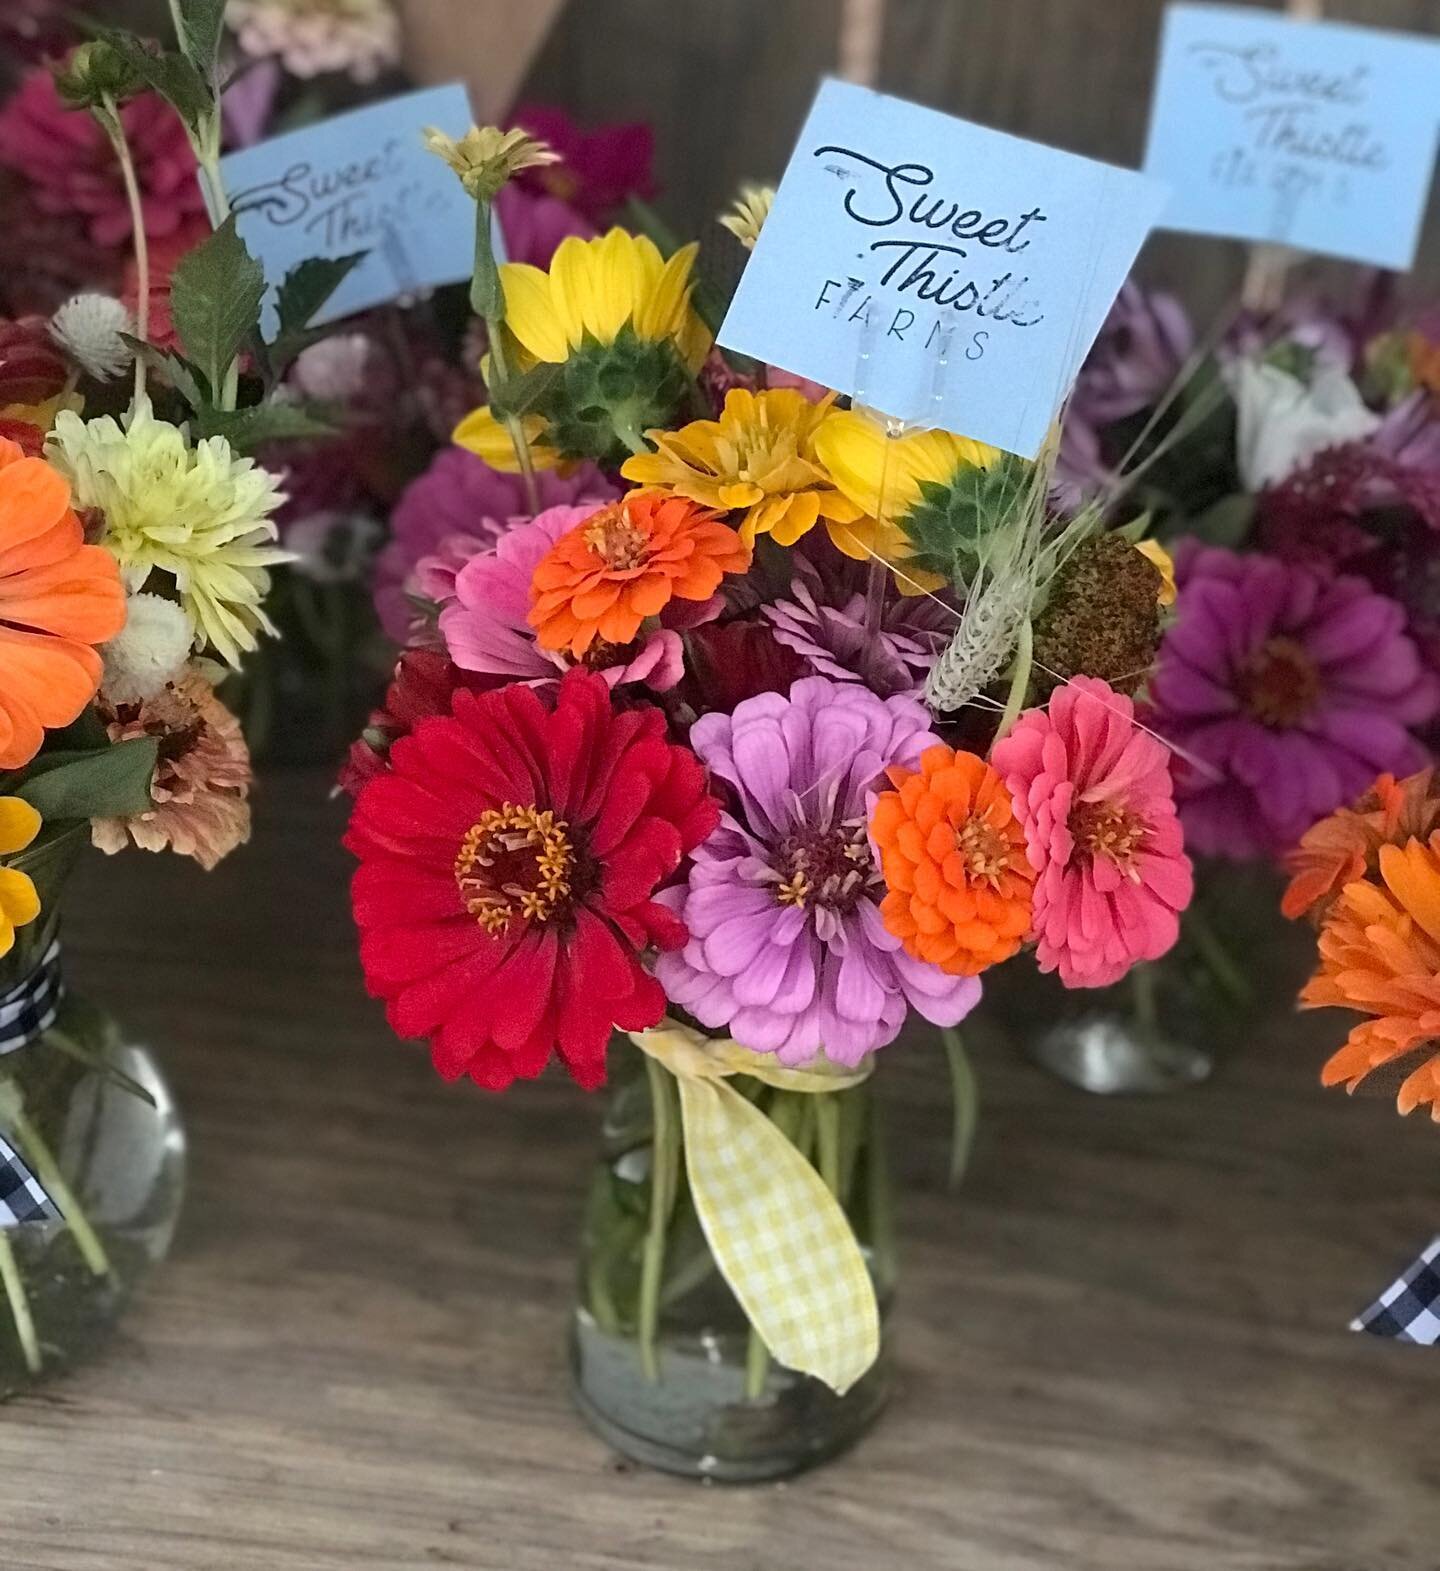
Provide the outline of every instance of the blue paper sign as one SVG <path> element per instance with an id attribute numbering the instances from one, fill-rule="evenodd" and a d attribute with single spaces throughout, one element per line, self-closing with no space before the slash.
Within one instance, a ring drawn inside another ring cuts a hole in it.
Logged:
<path id="1" fill-rule="evenodd" d="M 1340 24 L 1294 20 L 1239 7 L 1178 4 L 1167 11 L 1145 168 L 1173 185 L 1175 195 L 1162 222 L 1175 230 L 1265 241 L 1402 270 L 1413 262 L 1434 164 L 1440 118 L 1440 41 Z"/>
<path id="2" fill-rule="evenodd" d="M 458 138 L 470 127 L 472 116 L 465 87 L 455 84 L 407 94 L 332 118 L 227 156 L 221 162 L 222 179 L 237 217 L 238 232 L 261 263 L 272 291 L 292 267 L 312 256 L 337 258 L 363 251 L 365 259 L 353 269 L 316 320 L 326 322 L 432 287 L 469 278 L 473 267 L 475 206 L 449 167 L 424 147 L 422 129 L 432 125 Z M 274 321 L 267 303 L 266 331 Z"/>
<path id="3" fill-rule="evenodd" d="M 718 337 L 726 347 L 823 383 L 889 416 L 970 436 L 1028 457 L 1037 454 L 1071 384 L 1166 197 L 1165 186 L 1149 178 L 983 128 L 864 88 L 832 80 L 821 87 Z"/>

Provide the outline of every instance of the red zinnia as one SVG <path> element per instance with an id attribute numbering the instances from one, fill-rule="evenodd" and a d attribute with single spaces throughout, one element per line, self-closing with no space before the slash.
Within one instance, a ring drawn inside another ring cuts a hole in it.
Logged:
<path id="1" fill-rule="evenodd" d="M 582 1087 L 601 1085 L 611 1030 L 654 1026 L 665 1012 L 665 993 L 639 962 L 640 950 L 681 948 L 687 936 L 684 924 L 650 897 L 718 823 L 719 812 L 695 755 L 667 741 L 660 711 L 646 707 L 615 711 L 603 678 L 575 669 L 561 682 L 551 707 L 531 688 L 516 683 L 489 694 L 455 693 L 452 713 L 423 720 L 391 748 L 388 772 L 369 782 L 358 795 L 345 843 L 361 860 L 351 891 L 368 991 L 386 1000 L 388 1021 L 401 1037 L 429 1037 L 434 1065 L 447 1080 L 465 1074 L 491 1090 L 539 1075 L 554 1048 Z"/>

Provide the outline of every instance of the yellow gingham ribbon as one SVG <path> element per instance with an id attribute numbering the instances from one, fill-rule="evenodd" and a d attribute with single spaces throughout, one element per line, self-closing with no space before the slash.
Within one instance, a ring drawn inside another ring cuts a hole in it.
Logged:
<path id="1" fill-rule="evenodd" d="M 870 1070 L 788 1069 L 729 1040 L 714 1040 L 669 1020 L 656 1029 L 630 1034 L 636 1045 L 673 1075 L 678 1083 L 686 1167 L 694 1206 L 718 1268 L 773 1357 L 781 1364 L 815 1377 L 842 1395 L 873 1365 L 879 1351 L 879 1313 L 873 1282 L 852 1229 L 838 1201 L 809 1162 L 764 1113 L 726 1082 L 739 1073 L 784 1091 L 829 1093 L 861 1084 Z"/>

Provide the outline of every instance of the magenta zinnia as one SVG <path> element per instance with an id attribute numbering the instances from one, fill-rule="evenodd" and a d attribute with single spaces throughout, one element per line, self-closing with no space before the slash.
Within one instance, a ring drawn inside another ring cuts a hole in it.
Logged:
<path id="1" fill-rule="evenodd" d="M 362 861 L 351 886 L 367 988 L 386 1002 L 388 1020 L 401 1037 L 429 1037 L 434 1065 L 447 1080 L 466 1075 L 491 1090 L 540 1074 L 554 1051 L 585 1088 L 603 1083 L 609 1033 L 652 1027 L 664 1015 L 665 994 L 640 963 L 643 950 L 679 948 L 686 939 L 685 925 L 652 896 L 717 823 L 718 811 L 694 755 L 666 740 L 661 713 L 649 706 L 616 712 L 601 678 L 576 670 L 565 676 L 550 707 L 531 688 L 516 684 L 486 695 L 456 692 L 450 714 L 422 720 L 390 748 L 388 769 L 360 789 L 345 843 Z"/>
<path id="2" fill-rule="evenodd" d="M 660 896 L 691 929 L 685 949 L 659 957 L 655 971 L 672 999 L 707 1027 L 726 1028 L 739 1044 L 800 1066 L 820 1055 L 851 1067 L 895 1039 L 911 1006 L 936 1025 L 956 1025 L 978 1001 L 981 986 L 974 978 L 951 976 L 907 954 L 881 920 L 878 903 L 885 894 L 867 832 L 868 805 L 890 765 L 912 766 L 934 741 L 924 707 L 907 698 L 882 699 L 860 686 L 811 677 L 795 683 L 788 696 L 770 692 L 741 702 L 732 714 L 704 715 L 691 730 L 691 743 L 715 776 L 731 789 L 731 802 L 718 830 L 695 854 L 686 885 Z"/>

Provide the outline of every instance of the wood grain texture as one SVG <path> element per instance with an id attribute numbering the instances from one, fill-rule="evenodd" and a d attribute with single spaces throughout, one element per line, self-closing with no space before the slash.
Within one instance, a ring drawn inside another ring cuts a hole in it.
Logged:
<path id="1" fill-rule="evenodd" d="M 921 1042 L 891 1050 L 882 1080 L 898 1151 L 904 1272 L 897 1316 L 902 1390 L 876 1432 L 848 1459 L 788 1486 L 736 1491 L 699 1488 L 620 1466 L 570 1411 L 563 1356 L 578 1218 L 599 1106 L 556 1077 L 498 1100 L 438 1082 L 418 1048 L 395 1043 L 360 987 L 345 904 L 346 859 L 335 843 L 342 814 L 316 774 L 271 776 L 259 804 L 256 843 L 208 877 L 178 860 L 136 854 L 82 869 L 67 921 L 73 975 L 163 1050 L 194 1134 L 192 1193 L 173 1257 L 146 1292 L 107 1357 L 0 1411 L 0 1565 L 7 1571 L 645 1571 L 1335 1571 L 1435 1571 L 1440 1530 L 1440 1358 L 1345 1332 L 1345 1321 L 1436 1228 L 1436 1130 L 1396 1118 L 1389 1102 L 1320 1092 L 1315 1073 L 1336 1021 L 1289 1023 L 1227 1047 L 1222 1073 L 1206 1088 L 1159 1102 L 1101 1102 L 1064 1089 L 995 1041 L 976 1053 L 985 1102 L 971 1179 L 959 1198 L 944 1193 L 946 1103 L 938 1054 Z"/>

